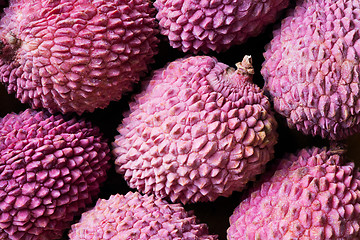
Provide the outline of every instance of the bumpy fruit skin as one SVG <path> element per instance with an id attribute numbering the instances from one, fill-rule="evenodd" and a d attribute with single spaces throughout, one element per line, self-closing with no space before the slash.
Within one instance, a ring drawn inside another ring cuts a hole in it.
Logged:
<path id="1" fill-rule="evenodd" d="M 12 239 L 43 240 L 60 238 L 64 230 L 69 227 L 74 216 L 84 209 L 99 192 L 99 185 L 106 179 L 106 172 L 109 167 L 110 151 L 108 144 L 102 137 L 98 128 L 92 127 L 90 123 L 83 120 L 70 119 L 66 120 L 60 115 L 51 115 L 45 112 L 37 112 L 33 110 L 27 110 L 19 114 L 9 114 L 0 120 L 0 233 L 1 239 Z"/>
<path id="2" fill-rule="evenodd" d="M 180 49 L 184 52 L 198 53 L 200 51 L 206 53 L 211 50 L 218 52 L 224 51 L 233 45 L 245 42 L 248 38 L 260 34 L 263 29 L 266 25 L 275 21 L 279 11 L 287 7 L 290 1 L 286 0 L 229 0 L 225 1 L 215 0 L 157 0 L 153 3 L 158 12 L 156 16 L 158 20 L 162 35 L 167 36 L 170 44 L 172 47 Z"/>
<path id="3" fill-rule="evenodd" d="M 130 108 L 118 130 L 120 134 L 115 137 L 113 153 L 116 157 L 116 171 L 124 176 L 130 187 L 135 188 L 144 193 L 152 193 L 161 198 L 169 198 L 174 202 L 179 201 L 183 203 L 203 201 L 213 201 L 219 196 L 228 196 L 234 191 L 239 191 L 243 189 L 247 182 L 263 171 L 265 164 L 273 157 L 273 148 L 277 140 L 276 128 L 277 124 L 270 109 L 270 103 L 260 88 L 251 82 L 251 74 L 253 70 L 248 58 L 238 64 L 239 70 L 233 69 L 211 57 L 205 56 L 197 56 L 176 60 L 162 69 L 155 71 L 152 77 L 144 86 L 142 92 L 135 96 Z"/>
<path id="4" fill-rule="evenodd" d="M 9 93 L 15 93 L 17 98 L 24 103 L 29 103 L 34 108 L 47 108 L 51 113 L 60 112 L 64 113 L 73 112 L 81 114 L 85 111 L 92 112 L 96 108 L 105 108 L 112 101 L 119 100 L 124 93 L 132 89 L 132 86 L 147 69 L 147 64 L 152 62 L 152 58 L 157 52 L 157 26 L 154 15 L 155 10 L 147 0 L 54 0 L 50 1 L 44 0 L 17 1 L 13 0 L 0 23 L 0 51 L 0 81 L 6 85 Z"/>
<path id="5" fill-rule="evenodd" d="M 260 239 L 264 240 L 271 239 L 317 239 L 321 240 L 332 239 L 352 240 L 360 238 L 360 174 L 352 162 L 344 163 L 343 150 L 332 148 L 328 150 L 325 148 L 321 149 L 314 147 L 310 149 L 302 149 L 296 154 L 289 155 L 282 159 L 274 172 L 266 177 L 255 186 L 235 210 L 230 219 L 230 226 L 228 230 L 228 240 L 234 240 L 245 239 L 249 240 Z"/>
<path id="6" fill-rule="evenodd" d="M 137 192 L 129 192 L 125 195 L 114 194 L 107 200 L 99 199 L 95 207 L 87 212 L 83 213 L 79 223 L 72 225 L 69 235 L 70 240 L 88 240 L 115 239 L 130 240 L 134 239 L 143 240 L 155 240 L 159 239 L 174 240 L 216 240 L 218 236 L 212 235 L 208 235 L 208 229 L 206 224 L 199 224 L 192 212 L 186 212 L 184 208 L 179 204 L 170 204 L 163 200 L 157 198 L 152 195 L 142 195 Z"/>
<path id="7" fill-rule="evenodd" d="M 275 110 L 286 117 L 289 126 L 303 132 L 305 134 L 318 135 L 324 138 L 339 140 L 360 131 L 360 106 L 359 73 L 360 42 L 359 37 L 360 21 L 358 17 L 360 1 L 344 0 L 340 1 L 326 0 L 305 0 L 296 2 L 299 6 L 282 21 L 281 28 L 274 31 L 274 39 L 266 46 L 265 61 L 261 72 L 266 80 L 265 89 L 269 91 L 274 101 Z"/>

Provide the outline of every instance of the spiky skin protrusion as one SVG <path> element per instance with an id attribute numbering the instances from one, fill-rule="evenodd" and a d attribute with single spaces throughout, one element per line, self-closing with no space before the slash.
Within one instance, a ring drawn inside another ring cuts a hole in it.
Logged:
<path id="1" fill-rule="evenodd" d="M 289 16 L 282 21 L 281 28 L 274 31 L 274 39 L 266 46 L 265 59 L 262 70 L 265 81 L 265 89 L 269 91 L 274 101 L 275 110 L 286 117 L 289 127 L 294 128 L 306 134 L 316 135 L 333 140 L 340 140 L 360 131 L 360 101 L 359 78 L 360 38 L 359 1 L 345 0 L 338 1 L 330 0 L 305 0 L 297 2 L 298 6 Z"/>
<path id="2" fill-rule="evenodd" d="M 28 103 L 34 108 L 47 108 L 51 113 L 60 112 L 65 113 L 74 112 L 81 114 L 86 111 L 91 113 L 96 108 L 105 108 L 110 102 L 119 100 L 123 94 L 131 90 L 133 85 L 147 69 L 147 64 L 152 62 L 152 58 L 157 52 L 158 38 L 154 35 L 158 33 L 154 15 L 155 10 L 147 0 L 133 0 L 129 1 L 115 0 L 40 0 L 20 1 L 12 0 L 10 5 L 0 23 L 0 39 L 2 44 L 0 58 L 0 81 L 5 84 L 9 93 L 15 93 L 17 98 L 24 103 Z"/>
<path id="3" fill-rule="evenodd" d="M 336 149 L 321 149 L 314 147 L 310 149 L 302 149 L 296 154 L 289 155 L 281 160 L 273 175 L 270 174 L 254 187 L 236 209 L 230 219 L 230 226 L 228 230 L 228 240 L 251 240 L 260 239 L 264 240 L 277 239 L 311 239 L 326 240 L 331 239 L 352 240 L 360 238 L 360 174 L 352 162 L 344 163 L 343 152 Z"/>
<path id="4" fill-rule="evenodd" d="M 40 240 L 57 239 L 61 237 L 65 229 L 69 227 L 74 216 L 78 214 L 88 205 L 99 192 L 99 184 L 105 181 L 106 172 L 109 168 L 110 150 L 108 144 L 103 138 L 97 127 L 92 127 L 90 123 L 83 120 L 70 119 L 66 120 L 60 115 L 55 116 L 44 112 L 37 112 L 33 110 L 27 110 L 19 114 L 9 114 L 0 120 L 0 239 L 11 240 L 23 239 L 30 240 Z"/>
<path id="5" fill-rule="evenodd" d="M 165 68 L 155 71 L 150 80 L 144 84 L 142 92 L 134 97 L 134 101 L 130 103 L 130 110 L 125 116 L 122 123 L 118 128 L 120 135 L 115 137 L 113 153 L 116 157 L 116 171 L 123 175 L 129 186 L 147 194 L 154 193 L 157 197 L 169 199 L 174 202 L 189 202 L 212 201 L 221 196 L 228 196 L 234 191 L 239 191 L 243 189 L 246 183 L 264 170 L 264 165 L 272 158 L 277 137 L 276 129 L 277 124 L 271 111 L 268 99 L 259 87 L 252 83 L 252 74 L 251 57 L 246 57 L 237 70 L 233 69 L 211 57 L 205 56 L 197 56 L 177 60 L 169 64 Z"/>
<path id="6" fill-rule="evenodd" d="M 244 43 L 249 37 L 258 36 L 266 25 L 275 21 L 279 11 L 287 7 L 289 2 L 288 0 L 234 0 L 227 1 L 211 0 L 155 0 L 154 5 L 158 12 L 156 16 L 161 30 L 161 34 L 167 36 L 170 44 L 173 48 L 177 48 L 185 52 L 191 52 L 193 53 L 214 51 L 219 52 L 224 51 L 234 45 Z"/>
<path id="7" fill-rule="evenodd" d="M 95 207 L 87 212 L 83 213 L 79 223 L 73 224 L 69 234 L 71 240 L 91 240 L 114 239 L 131 240 L 135 239 L 140 240 L 154 240 L 158 239 L 175 240 L 216 240 L 217 236 L 208 234 L 208 229 L 206 224 L 200 224 L 192 212 L 186 212 L 184 208 L 179 204 L 170 204 L 163 200 L 157 198 L 152 195 L 142 195 L 138 193 L 129 192 L 125 195 L 113 195 L 107 200 L 99 199 Z"/>

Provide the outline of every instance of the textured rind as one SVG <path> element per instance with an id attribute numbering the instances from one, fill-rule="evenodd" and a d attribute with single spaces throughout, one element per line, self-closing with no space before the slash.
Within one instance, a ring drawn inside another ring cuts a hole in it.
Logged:
<path id="1" fill-rule="evenodd" d="M 1 239 L 17 239 L 38 240 L 57 239 L 61 237 L 64 230 L 69 227 L 74 216 L 78 214 L 88 205 L 99 192 L 99 184 L 105 181 L 106 172 L 109 168 L 110 150 L 108 144 L 102 137 L 98 128 L 92 127 L 90 123 L 83 120 L 70 119 L 66 120 L 60 115 L 51 115 L 45 112 L 37 112 L 33 110 L 27 110 L 18 114 L 9 114 L 0 120 L 0 233 Z"/>
<path id="2" fill-rule="evenodd" d="M 359 32 L 360 26 L 360 2 L 349 0 L 334 1 L 326 0 L 306 0 L 297 2 L 298 6 L 289 16 L 282 21 L 281 28 L 274 31 L 274 38 L 266 47 L 266 52 L 264 53 L 265 61 L 261 72 L 265 80 L 265 89 L 269 91 L 274 101 L 275 110 L 286 117 L 289 127 L 297 129 L 305 134 L 318 135 L 324 138 L 339 140 L 360 131 L 360 103 L 359 80 L 360 70 L 359 66 L 360 48 Z"/>
<path id="3" fill-rule="evenodd" d="M 9 93 L 15 93 L 17 98 L 24 103 L 28 103 L 34 108 L 47 108 L 51 113 L 60 112 L 64 113 L 73 112 L 81 114 L 85 111 L 92 112 L 96 108 L 105 108 L 112 101 L 119 100 L 124 93 L 132 89 L 133 84 L 147 71 L 147 64 L 153 61 L 152 57 L 157 53 L 158 40 L 156 35 L 159 31 L 155 20 L 155 10 L 147 0 L 133 0 L 129 1 L 115 0 L 60 0 L 48 1 L 42 0 L 20 1 L 12 0 L 9 8 L 5 9 L 6 13 L 0 23 L 0 39 L 6 43 L 13 42 L 12 47 L 6 46 L 3 52 L 8 52 L 0 57 L 0 81 L 6 85 Z"/>
<path id="4" fill-rule="evenodd" d="M 170 204 L 163 200 L 157 198 L 152 195 L 142 195 L 137 192 L 129 192 L 125 195 L 114 194 L 107 200 L 99 199 L 95 207 L 87 212 L 83 213 L 79 223 L 73 224 L 68 236 L 72 240 L 120 239 L 127 240 L 135 239 L 140 240 L 155 240 L 159 239 L 176 240 L 214 240 L 218 239 L 216 235 L 208 235 L 208 229 L 206 224 L 200 224 L 192 212 L 186 212 L 184 208 L 179 204 Z"/>
<path id="5" fill-rule="evenodd" d="M 279 11 L 286 8 L 289 4 L 289 0 L 228 0 L 224 1 L 214 0 L 155 0 L 154 5 L 158 12 L 156 16 L 159 22 L 161 34 L 167 36 L 170 44 L 172 47 L 180 49 L 184 52 L 188 52 L 197 53 L 201 51 L 205 53 L 209 52 L 210 50 L 218 52 L 227 50 L 230 46 L 243 43 L 250 37 L 260 34 L 263 29 L 266 25 L 275 21 Z"/>
<path id="6" fill-rule="evenodd" d="M 342 152 L 336 149 L 318 148 L 314 147 L 310 149 L 302 149 L 296 154 L 289 155 L 282 159 L 273 175 L 268 174 L 262 181 L 255 186 L 235 210 L 230 219 L 230 226 L 228 230 L 228 240 L 234 240 L 248 239 L 246 240 L 260 239 L 264 240 L 271 239 L 312 239 L 323 240 L 327 239 L 346 240 L 360 239 L 360 174 L 352 162 L 344 163 Z"/>
<path id="7" fill-rule="evenodd" d="M 123 175 L 129 186 L 147 194 L 154 193 L 157 197 L 169 199 L 174 202 L 189 202 L 212 201 L 221 196 L 228 196 L 234 191 L 239 191 L 243 189 L 246 183 L 264 170 L 264 165 L 273 157 L 274 147 L 277 140 L 276 128 L 277 124 L 270 109 L 270 103 L 260 88 L 251 82 L 247 77 L 230 70 L 227 65 L 220 63 L 214 58 L 206 56 L 197 56 L 177 60 L 168 64 L 165 68 L 155 71 L 150 80 L 144 83 L 142 92 L 134 96 L 134 101 L 130 103 L 130 111 L 126 113 L 122 123 L 118 128 L 119 135 L 115 137 L 113 152 L 116 158 L 115 163 L 117 172 Z"/>

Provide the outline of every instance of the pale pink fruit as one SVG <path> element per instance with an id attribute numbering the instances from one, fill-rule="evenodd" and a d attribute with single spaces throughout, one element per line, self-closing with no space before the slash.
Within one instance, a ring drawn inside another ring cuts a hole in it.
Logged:
<path id="1" fill-rule="evenodd" d="M 254 71 L 251 64 L 251 58 L 247 55 L 242 62 L 237 64 L 238 70 L 231 68 L 212 57 L 204 56 L 197 56 L 177 60 L 169 64 L 165 68 L 155 71 L 140 93 L 134 97 L 134 101 L 130 103 L 130 111 L 126 114 L 122 123 L 118 128 L 120 135 L 116 136 L 114 143 L 114 150 L 116 169 L 118 173 L 123 174 L 130 187 L 135 188 L 144 193 L 153 193 L 157 196 L 183 202 L 213 201 L 220 196 L 228 196 L 234 191 L 239 191 L 244 188 L 247 182 L 263 171 L 266 163 L 272 158 L 277 137 L 276 129 L 277 124 L 271 110 L 269 101 L 260 88 L 251 82 Z"/>

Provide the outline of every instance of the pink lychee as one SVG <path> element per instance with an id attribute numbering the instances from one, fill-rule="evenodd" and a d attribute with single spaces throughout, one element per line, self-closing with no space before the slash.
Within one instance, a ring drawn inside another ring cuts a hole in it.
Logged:
<path id="1" fill-rule="evenodd" d="M 45 108 L 52 112 L 60 112 L 65 113 L 74 112 L 81 114 L 86 111 L 91 112 L 96 108 L 105 108 L 112 101 L 119 100 L 125 92 L 131 90 L 133 85 L 146 70 L 153 57 L 157 52 L 157 26 L 154 15 L 154 10 L 148 0 L 133 0 L 129 1 L 115 0 L 12 0 L 0 22 L 0 81 L 5 84 L 9 93 L 15 93 L 16 97 L 24 103 L 28 103 L 34 108 Z"/>
<path id="2" fill-rule="evenodd" d="M 153 193 L 158 197 L 183 202 L 213 201 L 220 196 L 228 196 L 234 191 L 239 191 L 244 188 L 247 182 L 263 171 L 266 163 L 272 158 L 277 137 L 276 129 L 277 124 L 271 110 L 269 101 L 260 88 L 251 82 L 254 71 L 251 62 L 251 57 L 246 56 L 242 62 L 237 64 L 238 70 L 233 69 L 209 56 L 196 56 L 175 60 L 162 69 L 155 71 L 150 80 L 144 86 L 141 93 L 134 97 L 134 101 L 130 103 L 130 111 L 126 114 L 122 123 L 118 128 L 120 135 L 116 136 L 114 143 L 114 150 L 116 169 L 118 173 L 122 174 L 131 187 L 148 194 Z"/>

